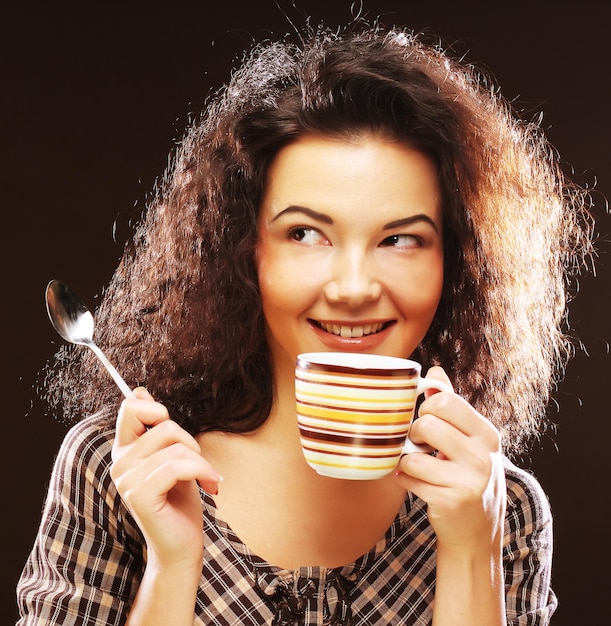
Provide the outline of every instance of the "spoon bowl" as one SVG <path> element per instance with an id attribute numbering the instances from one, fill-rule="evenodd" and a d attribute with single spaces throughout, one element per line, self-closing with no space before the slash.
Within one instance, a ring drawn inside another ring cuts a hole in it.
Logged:
<path id="1" fill-rule="evenodd" d="M 70 343 L 87 346 L 94 352 L 112 377 L 126 398 L 131 398 L 135 397 L 133 393 L 127 384 L 93 340 L 94 322 L 92 314 L 75 292 L 59 280 L 51 280 L 47 286 L 45 295 L 47 311 L 53 327 L 63 339 Z"/>

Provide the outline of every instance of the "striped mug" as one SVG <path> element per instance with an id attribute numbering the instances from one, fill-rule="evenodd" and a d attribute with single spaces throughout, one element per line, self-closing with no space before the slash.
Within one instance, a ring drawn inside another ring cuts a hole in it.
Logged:
<path id="1" fill-rule="evenodd" d="M 297 358 L 295 387 L 298 424 L 302 449 L 307 463 L 319 474 L 335 478 L 359 480 L 379 479 L 394 469 L 402 455 L 414 451 L 432 452 L 431 447 L 414 444 L 408 437 L 417 397 L 428 389 L 448 392 L 451 388 L 443 382 L 421 378 L 421 365 L 413 360 L 370 354 L 324 352 L 299 354 Z"/>

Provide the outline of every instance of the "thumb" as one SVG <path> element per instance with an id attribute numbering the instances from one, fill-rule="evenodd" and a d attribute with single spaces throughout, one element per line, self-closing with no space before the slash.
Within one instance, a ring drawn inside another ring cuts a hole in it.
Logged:
<path id="1" fill-rule="evenodd" d="M 442 367 L 438 366 L 432 366 L 427 372 L 425 378 L 429 380 L 436 380 L 446 384 L 452 391 L 453 389 L 452 383 Z M 441 390 L 430 389 L 425 392 L 425 397 L 427 398 L 434 394 L 439 392 Z"/>
<path id="2" fill-rule="evenodd" d="M 142 387 L 138 387 L 134 389 L 134 394 L 138 399 L 143 400 L 154 401 L 154 399 L 152 395 L 148 392 L 146 388 Z"/>

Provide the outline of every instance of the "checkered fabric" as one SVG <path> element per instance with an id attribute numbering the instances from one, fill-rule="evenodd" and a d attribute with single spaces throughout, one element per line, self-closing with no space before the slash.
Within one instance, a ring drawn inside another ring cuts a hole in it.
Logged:
<path id="1" fill-rule="evenodd" d="M 426 504 L 414 497 L 408 497 L 393 524 L 373 549 L 351 564 L 341 568 L 306 567 L 291 571 L 279 569 L 257 557 L 218 516 L 213 499 L 202 491 L 206 551 L 194 613 L 194 625 L 236 626 L 288 625 L 396 625 L 423 626 L 431 624 L 435 584 L 436 538 L 426 516 Z M 114 430 L 101 428 L 95 418 L 88 418 L 70 430 L 56 460 L 39 532 L 16 591 L 21 614 L 18 626 L 118 626 L 124 624 L 145 567 L 143 538 L 116 490 L 109 474 Z M 542 626 L 548 624 L 557 602 L 550 586 L 552 539 L 551 515 L 547 501 L 535 478 L 506 461 L 508 499 L 504 547 L 507 617 L 509 626 Z"/>

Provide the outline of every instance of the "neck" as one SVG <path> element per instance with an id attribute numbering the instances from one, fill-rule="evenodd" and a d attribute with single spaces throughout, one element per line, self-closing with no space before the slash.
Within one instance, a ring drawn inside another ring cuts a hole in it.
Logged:
<path id="1" fill-rule="evenodd" d="M 299 445 L 299 433 L 296 416 L 295 385 L 295 370 L 293 362 L 287 357 L 282 363 L 274 365 L 274 397 L 271 411 L 267 419 L 254 435 L 264 441 L 271 438 L 277 445 L 280 441 L 285 445 L 289 445 L 293 448 Z"/>
<path id="2" fill-rule="evenodd" d="M 302 453 L 296 416 L 293 370 L 286 368 L 276 376 L 276 393 L 272 411 L 264 424 L 254 432 L 246 434 L 206 433 L 198 437 L 204 456 L 225 479 L 215 499 L 220 515 L 255 553 L 277 565 L 290 568 L 305 565 L 319 564 L 332 567 L 350 562 L 372 547 L 383 535 L 396 515 L 405 497 L 405 493 L 392 474 L 376 481 L 358 481 L 340 480 L 320 476 L 308 466 Z"/>

